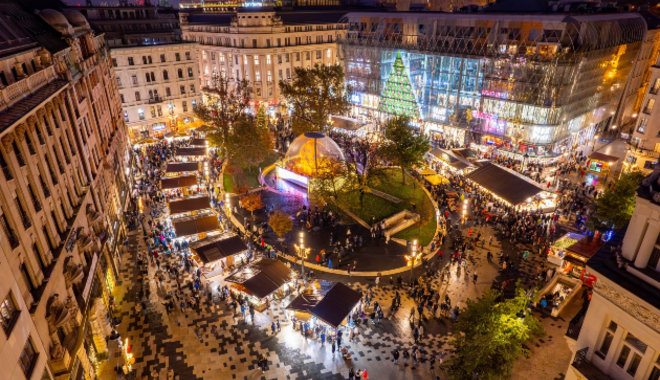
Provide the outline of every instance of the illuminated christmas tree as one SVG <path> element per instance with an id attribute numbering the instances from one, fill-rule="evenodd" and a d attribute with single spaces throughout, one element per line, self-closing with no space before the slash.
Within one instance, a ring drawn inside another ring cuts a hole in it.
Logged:
<path id="1" fill-rule="evenodd" d="M 408 74 L 399 51 L 397 54 L 392 70 L 386 82 L 380 98 L 379 107 L 379 111 L 394 115 L 404 115 L 409 117 L 414 120 L 420 119 L 420 113 Z"/>

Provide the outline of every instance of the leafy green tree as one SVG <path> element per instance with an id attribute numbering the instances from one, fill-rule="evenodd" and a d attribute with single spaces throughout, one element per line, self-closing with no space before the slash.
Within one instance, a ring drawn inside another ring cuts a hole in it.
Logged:
<path id="1" fill-rule="evenodd" d="M 270 131 L 266 125 L 260 124 L 253 119 L 244 115 L 235 121 L 228 137 L 228 141 L 225 145 L 229 158 L 234 162 L 251 171 L 262 162 L 273 149 L 273 140 Z"/>
<path id="2" fill-rule="evenodd" d="M 590 227 L 597 229 L 609 229 L 613 226 L 618 229 L 624 227 L 631 217 L 635 206 L 635 194 L 645 176 L 638 172 L 623 173 L 618 180 L 608 187 L 605 190 L 595 201 L 595 209 L 589 220 Z"/>
<path id="3" fill-rule="evenodd" d="M 513 365 L 517 359 L 528 351 L 523 345 L 531 339 L 543 335 L 543 328 L 537 319 L 527 312 L 527 306 L 531 298 L 521 287 L 517 286 L 514 298 L 498 302 L 499 295 L 496 291 L 488 290 L 483 296 L 476 300 L 468 300 L 466 307 L 461 313 L 455 327 L 455 331 L 452 339 L 453 353 L 445 365 L 450 378 L 460 380 L 471 379 L 490 380 L 509 379 Z"/>
<path id="4" fill-rule="evenodd" d="M 212 83 L 212 87 L 208 89 L 209 95 L 204 103 L 198 105 L 195 111 L 196 116 L 209 126 L 210 130 L 208 134 L 209 140 L 212 145 L 222 148 L 226 150 L 230 137 L 233 124 L 240 118 L 244 116 L 246 110 L 248 109 L 251 96 L 251 89 L 247 80 L 241 80 L 233 81 L 221 75 L 214 75 Z"/>
<path id="5" fill-rule="evenodd" d="M 409 125 L 409 118 L 405 116 L 396 116 L 389 119 L 385 127 L 385 141 L 382 142 L 379 151 L 380 155 L 394 164 L 400 167 L 402 174 L 402 180 L 404 184 L 406 180 L 405 172 L 417 165 L 422 163 L 424 154 L 430 149 L 429 141 L 425 136 L 414 133 Z"/>
<path id="6" fill-rule="evenodd" d="M 316 64 L 308 69 L 301 67 L 294 68 L 294 76 L 293 80 L 279 82 L 281 94 L 292 108 L 291 123 L 294 132 L 298 134 L 313 131 L 325 131 L 330 115 L 343 113 L 348 109 L 349 104 L 345 89 L 343 68 L 339 65 L 329 66 Z"/>

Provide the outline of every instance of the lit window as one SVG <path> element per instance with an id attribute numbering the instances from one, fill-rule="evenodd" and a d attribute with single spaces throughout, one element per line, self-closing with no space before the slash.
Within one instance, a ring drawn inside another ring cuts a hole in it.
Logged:
<path id="1" fill-rule="evenodd" d="M 34 348 L 30 337 L 28 337 L 22 352 L 19 358 L 19 363 L 27 379 L 31 378 L 31 374 L 37 359 L 38 355 Z"/>
<path id="2" fill-rule="evenodd" d="M 266 63 L 267 65 L 271 65 L 271 57 L 270 55 L 266 55 Z"/>
<path id="3" fill-rule="evenodd" d="M 332 53 L 331 49 L 327 49 L 326 54 L 327 58 L 332 58 Z"/>
<path id="4" fill-rule="evenodd" d="M 254 63 L 255 65 L 259 65 L 259 57 L 260 56 L 256 55 L 254 57 Z"/>
<path id="5" fill-rule="evenodd" d="M 138 115 L 140 120 L 144 120 L 145 118 L 144 111 L 141 107 L 139 110 L 138 108 Z"/>
<path id="6" fill-rule="evenodd" d="M 9 335 L 13 328 L 20 312 L 16 307 L 10 292 L 5 298 L 0 305 L 0 322 L 7 336 Z"/>
<path id="7" fill-rule="evenodd" d="M 258 83 L 260 80 L 260 73 L 261 72 L 257 71 L 255 73 L 255 79 Z"/>
<path id="8" fill-rule="evenodd" d="M 272 82 L 272 74 L 270 70 L 268 71 L 267 72 L 267 80 L 268 82 Z"/>
<path id="9" fill-rule="evenodd" d="M 244 60 L 244 65 L 247 65 L 248 64 L 248 60 L 247 55 L 245 55 L 243 56 Z"/>
<path id="10" fill-rule="evenodd" d="M 656 99 L 649 99 L 647 102 L 646 106 L 644 110 L 645 113 L 650 114 L 652 111 L 654 106 L 655 100 Z"/>
<path id="11" fill-rule="evenodd" d="M 650 93 L 655 95 L 656 94 L 660 91 L 660 78 L 656 78 L 652 87 L 651 88 Z"/>

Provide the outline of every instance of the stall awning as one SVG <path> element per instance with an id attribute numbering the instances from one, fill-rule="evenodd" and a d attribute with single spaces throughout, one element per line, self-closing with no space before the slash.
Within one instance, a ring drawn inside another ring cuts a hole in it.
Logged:
<path id="1" fill-rule="evenodd" d="M 361 296 L 358 292 L 343 284 L 338 282 L 327 292 L 323 298 L 310 312 L 333 327 L 338 327 L 360 300 Z"/>
<path id="2" fill-rule="evenodd" d="M 425 180 L 431 184 L 432 185 L 438 185 L 442 183 L 443 182 L 443 178 L 440 176 L 436 174 L 432 174 L 434 175 L 428 175 L 424 176 Z"/>
<path id="3" fill-rule="evenodd" d="M 225 236 L 213 237 L 203 239 L 190 244 L 190 249 L 194 251 L 203 263 L 207 264 L 232 255 L 238 254 L 247 250 L 247 247 L 241 238 L 237 235 L 231 236 Z"/>
<path id="4" fill-rule="evenodd" d="M 177 156 L 202 156 L 206 154 L 206 148 L 204 147 L 186 147 L 182 148 L 177 148 L 176 153 Z"/>
<path id="5" fill-rule="evenodd" d="M 619 157 L 617 157 L 598 152 L 595 152 L 588 156 L 590 160 L 602 161 L 603 162 L 613 163 L 619 160 Z"/>
<path id="6" fill-rule="evenodd" d="M 160 187 L 162 190 L 169 189 L 187 187 L 197 185 L 198 181 L 196 175 L 186 175 L 182 176 L 166 178 L 161 179 Z"/>
<path id="7" fill-rule="evenodd" d="M 471 172 L 467 177 L 512 205 L 518 205 L 525 202 L 528 199 L 545 190 L 531 180 L 518 173 L 511 171 L 492 163 L 489 163 Z"/>
<path id="8" fill-rule="evenodd" d="M 201 165 L 197 162 L 169 162 L 166 167 L 166 172 L 168 173 L 185 172 L 198 171 Z"/>
<path id="9" fill-rule="evenodd" d="M 583 238 L 566 248 L 567 251 L 577 256 L 583 257 L 585 261 L 590 258 L 601 248 L 604 243 L 598 238 L 583 237 Z"/>
<path id="10" fill-rule="evenodd" d="M 193 146 L 200 147 L 198 146 L 205 147 L 206 145 L 206 139 L 191 139 L 190 143 L 188 144 L 192 147 Z"/>
<path id="11" fill-rule="evenodd" d="M 275 291 L 290 280 L 291 270 L 280 261 L 275 259 L 262 259 L 258 261 L 243 267 L 225 279 L 228 282 L 239 284 L 249 293 L 258 298 L 263 298 L 269 295 Z"/>
<path id="12" fill-rule="evenodd" d="M 294 299 L 291 302 L 285 309 L 300 311 L 310 313 L 313 308 L 320 302 L 324 295 L 317 293 L 305 293 L 298 296 Z"/>
<path id="13" fill-rule="evenodd" d="M 458 154 L 453 151 L 439 148 L 431 148 L 430 154 L 436 157 L 436 158 L 445 162 L 452 167 L 458 170 L 464 170 L 471 167 L 476 166 L 464 157 Z"/>
<path id="14" fill-rule="evenodd" d="M 209 214 L 196 215 L 191 217 L 183 217 L 174 219 L 172 223 L 175 230 L 175 235 L 178 237 L 186 236 L 210 231 L 218 229 L 219 223 L 217 216 L 211 213 Z"/>
<path id="15" fill-rule="evenodd" d="M 207 196 L 199 196 L 195 197 L 190 197 L 182 199 L 172 201 L 168 202 L 169 211 L 171 215 L 176 214 L 190 212 L 198 210 L 209 209 L 210 207 L 210 198 Z"/>

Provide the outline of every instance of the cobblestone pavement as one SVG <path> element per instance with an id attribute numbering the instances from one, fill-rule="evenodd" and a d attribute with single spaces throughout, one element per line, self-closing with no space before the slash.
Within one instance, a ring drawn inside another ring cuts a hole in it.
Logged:
<path id="1" fill-rule="evenodd" d="M 425 310 L 424 334 L 420 344 L 424 360 L 415 367 L 392 363 L 391 351 L 395 348 L 410 348 L 413 344 L 409 316 L 414 303 L 402 290 L 402 306 L 392 315 L 389 309 L 394 292 L 388 278 L 383 278 L 379 287 L 375 286 L 373 279 L 350 283 L 354 278 L 321 274 L 321 279 L 349 281 L 349 285 L 364 292 L 371 288 L 386 316 L 380 324 L 360 325 L 360 338 L 350 343 L 345 333 L 344 342 L 354 358 L 347 362 L 338 352 L 333 355 L 330 344 L 322 345 L 318 339 L 306 339 L 287 322 L 283 309 L 292 297 L 275 303 L 264 313 L 256 313 L 254 322 L 248 317 L 244 320 L 240 314 L 234 315 L 225 302 L 214 302 L 211 297 L 204 296 L 200 312 L 190 309 L 165 312 L 164 301 L 167 290 L 176 288 L 176 282 L 168 277 L 160 283 L 155 278 L 158 267 L 138 262 L 138 252 L 145 252 L 146 248 L 141 231 L 131 235 L 121 271 L 121 282 L 117 294 L 118 316 L 122 319 L 118 329 L 122 339 L 128 338 L 136 361 L 134 368 L 135 377 L 141 379 L 155 378 L 168 380 L 173 373 L 175 379 L 339 379 L 346 378 L 350 367 L 367 369 L 372 379 L 433 379 L 435 375 L 445 380 L 445 375 L 437 368 L 430 368 L 429 357 L 449 349 L 452 322 L 445 318 L 434 318 Z M 447 265 L 443 282 L 438 275 L 430 283 L 443 296 L 448 294 L 453 303 L 463 307 L 466 299 L 478 297 L 485 289 L 507 277 L 517 276 L 531 282 L 538 259 L 523 262 L 515 273 L 501 273 L 497 264 L 486 261 L 486 252 L 515 251 L 514 247 L 497 242 L 492 246 L 473 249 L 467 266 Z M 571 315 L 565 318 L 543 320 L 548 335 L 533 344 L 531 357 L 521 359 L 517 365 L 514 378 L 521 379 L 531 377 L 547 379 L 561 378 L 571 356 L 563 336 Z M 145 284 L 150 289 L 146 312 L 141 309 L 138 297 L 143 280 L 139 276 L 145 276 Z M 181 272 L 182 293 L 188 296 L 192 294 L 186 285 L 192 274 Z M 263 374 L 256 364 L 259 353 L 268 358 L 268 368 Z M 282 321 L 282 330 L 273 335 L 270 331 L 270 323 L 275 319 Z M 176 256 L 161 255 L 161 265 L 167 261 L 174 263 Z M 105 379 L 114 378 L 114 372 L 105 368 L 101 377 Z M 478 227 L 486 238 L 493 232 L 490 228 Z M 446 265 L 450 255 L 446 254 L 436 265 Z M 474 271 L 480 276 L 476 285 L 471 282 Z M 212 334 L 212 326 L 216 326 L 218 333 Z M 417 270 L 413 275 L 418 276 L 422 270 Z"/>

